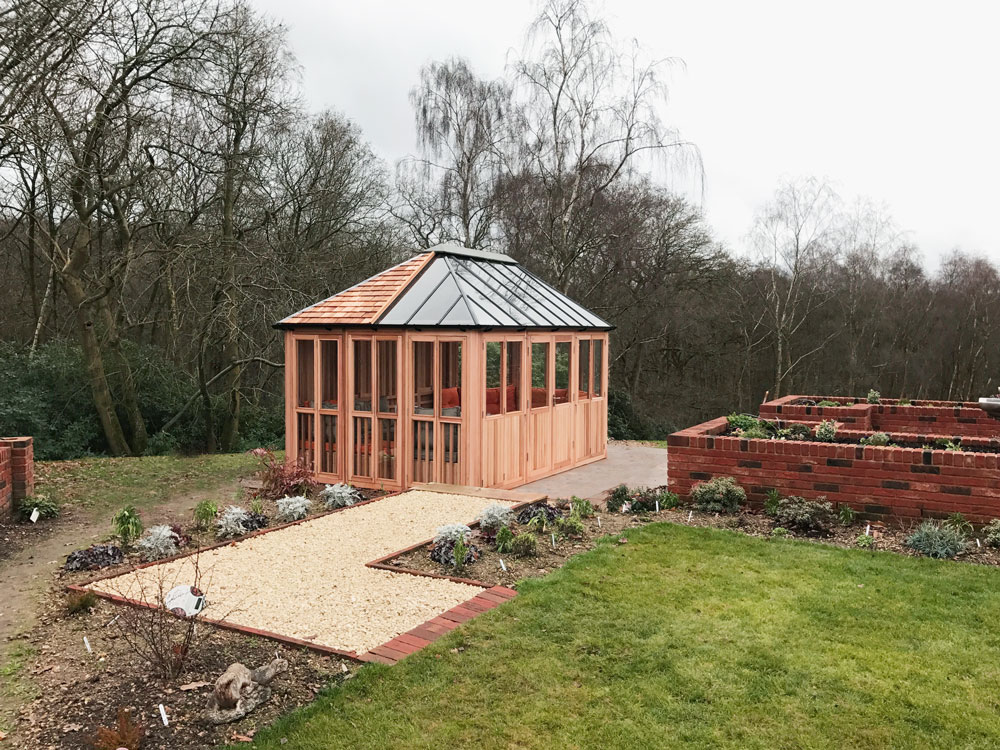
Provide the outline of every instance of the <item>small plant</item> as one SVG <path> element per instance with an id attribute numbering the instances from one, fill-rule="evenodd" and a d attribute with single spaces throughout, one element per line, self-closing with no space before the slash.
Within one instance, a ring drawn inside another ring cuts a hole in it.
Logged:
<path id="1" fill-rule="evenodd" d="M 74 551 L 68 555 L 64 568 L 69 571 L 92 570 L 99 569 L 124 562 L 124 553 L 120 547 L 110 544 L 95 544 L 90 547 Z"/>
<path id="2" fill-rule="evenodd" d="M 250 511 L 246 516 L 242 523 L 244 531 L 247 533 L 266 528 L 269 523 L 268 517 L 262 514 L 252 511 Z"/>
<path id="3" fill-rule="evenodd" d="M 971 535 L 974 530 L 973 526 L 961 512 L 956 512 L 949 515 L 943 522 L 944 525 L 961 533 L 965 536 Z"/>
<path id="4" fill-rule="evenodd" d="M 843 526 L 849 526 L 856 520 L 857 513 L 851 506 L 845 503 L 841 503 L 837 511 L 839 523 Z"/>
<path id="5" fill-rule="evenodd" d="M 497 534 L 501 528 L 507 527 L 515 521 L 513 511 L 508 507 L 495 502 L 483 509 L 478 518 L 479 527 L 483 536 L 488 539 L 493 539 Z"/>
<path id="6" fill-rule="evenodd" d="M 867 395 L 867 403 L 872 404 L 879 404 L 881 400 L 880 392 L 874 389 L 870 389 Z"/>
<path id="7" fill-rule="evenodd" d="M 571 537 L 578 537 L 583 535 L 585 531 L 584 524 L 578 515 L 572 513 L 567 517 L 561 517 L 556 520 L 555 527 L 560 536 Z"/>
<path id="8" fill-rule="evenodd" d="M 697 484 L 691 489 L 691 499 L 699 510 L 707 512 L 720 513 L 736 513 L 746 501 L 746 493 L 733 477 L 717 477 L 708 481 Z"/>
<path id="9" fill-rule="evenodd" d="M 594 507 L 590 501 L 588 500 L 573 496 L 570 503 L 571 514 L 575 514 L 582 519 L 593 517 L 596 512 Z"/>
<path id="10" fill-rule="evenodd" d="M 204 530 L 210 527 L 215 520 L 218 513 L 218 506 L 216 502 L 211 500 L 203 500 L 197 504 L 194 510 L 194 517 L 195 523 L 198 529 Z"/>
<path id="11" fill-rule="evenodd" d="M 66 599 L 65 610 L 67 614 L 71 616 L 90 613 L 96 607 L 98 599 L 94 592 L 89 590 L 80 592 L 71 592 Z"/>
<path id="12" fill-rule="evenodd" d="M 764 513 L 771 517 L 775 516 L 781 500 L 781 496 L 777 489 L 773 488 L 768 490 L 763 506 Z"/>
<path id="13" fill-rule="evenodd" d="M 606 502 L 606 506 L 609 512 L 620 512 L 624 504 L 630 501 L 630 494 L 626 485 L 622 484 L 615 487 L 609 494 Z"/>
<path id="14" fill-rule="evenodd" d="M 784 538 L 789 536 L 790 534 L 789 530 L 781 526 L 777 526 L 772 529 L 771 536 L 774 538 Z"/>
<path id="15" fill-rule="evenodd" d="M 137 511 L 133 505 L 129 505 L 124 507 L 114 514 L 112 521 L 113 529 L 123 548 L 128 548 L 143 534 L 143 525 Z"/>
<path id="16" fill-rule="evenodd" d="M 835 421 L 831 420 L 822 420 L 816 428 L 815 432 L 815 436 L 818 441 L 825 442 L 832 442 L 835 440 L 837 433 L 837 429 Z"/>
<path id="17" fill-rule="evenodd" d="M 456 524 L 446 524 L 438 528 L 433 539 L 435 545 L 443 543 L 447 543 L 451 545 L 458 541 L 467 542 L 472 530 L 467 525 L 455 523 Z"/>
<path id="18" fill-rule="evenodd" d="M 247 532 L 244 524 L 249 521 L 250 515 L 246 510 L 240 507 L 231 505 L 224 510 L 216 522 L 216 534 L 220 539 L 231 538 L 241 536 Z"/>
<path id="19" fill-rule="evenodd" d="M 145 536 L 140 539 L 137 546 L 146 561 L 154 561 L 178 554 L 180 538 L 169 525 L 157 525 L 152 527 L 147 531 Z"/>
<path id="20" fill-rule="evenodd" d="M 835 516 L 832 505 L 823 498 L 812 500 L 795 496 L 781 498 L 774 517 L 776 523 L 780 525 L 806 534 L 823 535 L 831 532 Z"/>
<path id="21" fill-rule="evenodd" d="M 475 562 L 480 556 L 479 548 L 469 543 L 469 537 L 472 531 L 468 526 L 461 524 L 449 524 L 438 528 L 434 538 L 430 558 L 434 561 L 446 566 L 460 569 L 466 565 Z"/>
<path id="22" fill-rule="evenodd" d="M 126 708 L 118 708 L 116 725 L 112 727 L 98 727 L 93 743 L 94 750 L 139 750 L 141 742 L 144 736 L 144 729 L 142 725 L 132 720 L 130 713 Z"/>
<path id="23" fill-rule="evenodd" d="M 983 527 L 982 531 L 984 540 L 987 546 L 992 547 L 1000 547 L 1000 519 L 993 519 L 990 523 Z"/>
<path id="24" fill-rule="evenodd" d="M 831 400 L 821 400 L 815 405 L 821 407 L 838 407 L 841 405 L 839 402 Z"/>
<path id="25" fill-rule="evenodd" d="M 519 524 L 526 525 L 530 522 L 533 517 L 543 517 L 543 527 L 547 527 L 552 522 L 561 515 L 560 511 L 556 508 L 544 502 L 540 502 L 528 506 L 522 509 L 517 515 L 516 519 Z"/>
<path id="26" fill-rule="evenodd" d="M 531 517 L 525 525 L 528 532 L 535 534 L 541 534 L 549 530 L 550 525 L 545 515 L 540 514 Z"/>
<path id="27" fill-rule="evenodd" d="M 910 399 L 906 398 L 900 398 L 897 403 L 897 405 L 902 406 L 910 406 L 912 403 Z"/>
<path id="28" fill-rule="evenodd" d="M 501 554 L 507 554 L 511 552 L 513 548 L 513 544 L 515 537 L 509 526 L 501 526 L 497 532 L 494 540 L 496 551 Z"/>
<path id="29" fill-rule="evenodd" d="M 862 534 L 855 539 L 855 545 L 860 548 L 865 549 L 873 549 L 875 546 L 875 540 L 873 536 Z"/>
<path id="30" fill-rule="evenodd" d="M 953 558 L 965 550 L 967 543 L 964 533 L 945 524 L 927 520 L 922 523 L 905 541 L 906 546 L 920 553 L 933 558 Z"/>
<path id="31" fill-rule="evenodd" d="M 278 510 L 277 517 L 280 521 L 287 522 L 295 521 L 303 519 L 308 515 L 312 503 L 306 496 L 292 496 L 279 499 L 276 504 Z"/>
<path id="32" fill-rule="evenodd" d="M 761 421 L 758 417 L 746 414 L 741 414 L 733 413 L 726 418 L 731 431 L 743 431 L 761 429 Z"/>
<path id="33" fill-rule="evenodd" d="M 35 510 L 37 509 L 39 519 L 49 519 L 57 517 L 60 512 L 60 508 L 58 504 L 42 495 L 36 495 L 23 498 L 17 501 L 15 509 L 19 519 L 23 521 L 29 521 Z"/>
<path id="34" fill-rule="evenodd" d="M 261 465 L 258 474 L 263 484 L 257 495 L 266 500 L 276 500 L 283 497 L 299 495 L 307 495 L 317 486 L 311 471 L 302 461 L 284 461 L 272 451 L 265 448 L 256 448 L 248 452 L 259 460 Z"/>
<path id="35" fill-rule="evenodd" d="M 260 515 L 264 515 L 264 505 L 263 500 L 259 497 L 253 497 L 250 502 L 249 511 L 252 514 Z"/>
<path id="36" fill-rule="evenodd" d="M 454 543 L 451 556 L 454 568 L 458 571 L 462 570 L 466 563 L 466 556 L 469 552 L 469 549 L 463 541 L 460 539 Z"/>
<path id="37" fill-rule="evenodd" d="M 793 423 L 779 431 L 779 437 L 791 440 L 809 440 L 813 437 L 811 429 L 808 425 L 800 423 Z"/>
<path id="38" fill-rule="evenodd" d="M 357 489 L 350 485 L 345 483 L 338 483 L 331 485 L 326 485 L 320 494 L 320 499 L 326 509 L 333 509 L 352 506 L 360 499 L 360 494 Z"/>
<path id="39" fill-rule="evenodd" d="M 511 554 L 517 557 L 529 557 L 537 555 L 537 537 L 533 534 L 529 532 L 523 532 L 516 535 L 512 541 L 511 550 Z"/>
<path id="40" fill-rule="evenodd" d="M 890 434 L 883 432 L 875 432 L 870 435 L 860 439 L 859 443 L 862 445 L 873 446 L 886 446 L 890 445 Z"/>
<path id="41" fill-rule="evenodd" d="M 771 438 L 772 434 L 767 429 L 759 425 L 749 428 L 736 430 L 736 434 L 741 438 L 749 440 L 750 439 L 757 439 L 766 440 Z"/>
<path id="42" fill-rule="evenodd" d="M 934 443 L 934 447 L 937 449 L 942 449 L 948 451 L 961 451 L 962 449 L 960 444 L 960 440 L 954 441 L 947 438 L 937 438 Z"/>

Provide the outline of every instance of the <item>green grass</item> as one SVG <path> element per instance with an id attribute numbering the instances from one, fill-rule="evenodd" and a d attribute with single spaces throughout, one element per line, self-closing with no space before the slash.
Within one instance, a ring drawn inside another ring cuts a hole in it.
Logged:
<path id="1" fill-rule="evenodd" d="M 890 748 L 993 748 L 1000 745 L 1000 571 L 994 568 L 850 550 L 793 541 L 769 541 L 720 530 L 657 524 L 629 532 L 627 545 L 607 541 L 545 578 L 522 582 L 517 599 L 478 618 L 395 667 L 369 666 L 342 686 L 324 693 L 316 702 L 257 735 L 254 747 L 293 750 L 340 748 Z"/>
<path id="2" fill-rule="evenodd" d="M 161 502 L 175 496 L 214 488 L 251 473 L 257 467 L 257 460 L 245 453 L 235 454 L 213 454 L 190 456 L 159 456 L 112 458 L 102 457 L 68 461 L 36 462 L 36 491 L 63 505 L 74 505 L 97 511 L 104 511 L 130 504 L 142 507 Z"/>
<path id="3" fill-rule="evenodd" d="M 38 693 L 37 688 L 23 675 L 29 659 L 38 652 L 24 641 L 13 641 L 8 644 L 0 644 L 0 731 L 9 731 L 14 724 L 15 708 L 37 697 Z"/>

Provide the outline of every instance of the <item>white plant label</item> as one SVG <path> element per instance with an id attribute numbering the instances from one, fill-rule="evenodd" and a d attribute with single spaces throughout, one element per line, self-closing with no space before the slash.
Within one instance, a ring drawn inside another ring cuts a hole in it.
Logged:
<path id="1" fill-rule="evenodd" d="M 981 548 L 980 538 L 976 538 L 977 548 Z"/>
<path id="2" fill-rule="evenodd" d="M 556 541 L 554 533 L 552 535 L 551 533 L 552 547 L 555 548 L 556 546 Z"/>
<path id="3" fill-rule="evenodd" d="M 600 528 L 602 525 L 600 516 L 597 516 L 597 523 Z"/>
<path id="4" fill-rule="evenodd" d="M 692 519 L 693 515 L 693 511 L 689 511 L 688 521 L 689 523 Z"/>
<path id="5" fill-rule="evenodd" d="M 500 562 L 500 564 L 503 571 L 507 573 L 507 569 L 504 561 L 501 557 Z"/>
<path id="6" fill-rule="evenodd" d="M 871 530 L 870 524 L 867 524 L 866 527 L 865 536 L 869 536 L 870 534 L 870 528 Z"/>
<path id="7" fill-rule="evenodd" d="M 33 509 L 33 510 L 30 516 L 30 521 L 35 524 L 40 517 L 40 513 L 37 507 Z"/>
<path id="8" fill-rule="evenodd" d="M 659 513 L 660 509 L 658 500 L 656 500 L 655 503 L 655 512 L 658 513 Z"/>
<path id="9" fill-rule="evenodd" d="M 92 648 L 87 637 L 85 636 L 84 635 L 83 641 L 86 649 L 88 653 L 92 653 Z"/>
<path id="10" fill-rule="evenodd" d="M 163 704 L 159 704 L 159 710 L 164 727 L 169 725 L 169 724 L 166 712 Z"/>

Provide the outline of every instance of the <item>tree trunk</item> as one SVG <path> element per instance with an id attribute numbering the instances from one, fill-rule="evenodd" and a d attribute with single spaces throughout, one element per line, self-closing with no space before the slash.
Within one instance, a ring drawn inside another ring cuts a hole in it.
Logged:
<path id="1" fill-rule="evenodd" d="M 107 296 L 103 296 L 97 304 L 104 328 L 105 345 L 110 357 L 110 361 L 117 373 L 121 391 L 121 407 L 124 409 L 129 430 L 130 445 L 134 455 L 142 455 L 147 448 L 148 437 L 138 400 L 137 390 L 132 369 L 121 349 L 121 342 L 117 326 L 107 301 Z"/>

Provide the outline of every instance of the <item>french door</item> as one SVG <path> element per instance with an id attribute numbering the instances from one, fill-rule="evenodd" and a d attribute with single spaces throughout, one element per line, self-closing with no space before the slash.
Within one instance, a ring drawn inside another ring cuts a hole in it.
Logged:
<path id="1" fill-rule="evenodd" d="M 382 483 L 394 486 L 400 484 L 398 465 L 398 435 L 400 364 L 400 336 L 348 335 L 349 362 L 347 370 L 349 382 L 347 410 L 348 418 L 348 476 L 353 480 Z"/>

